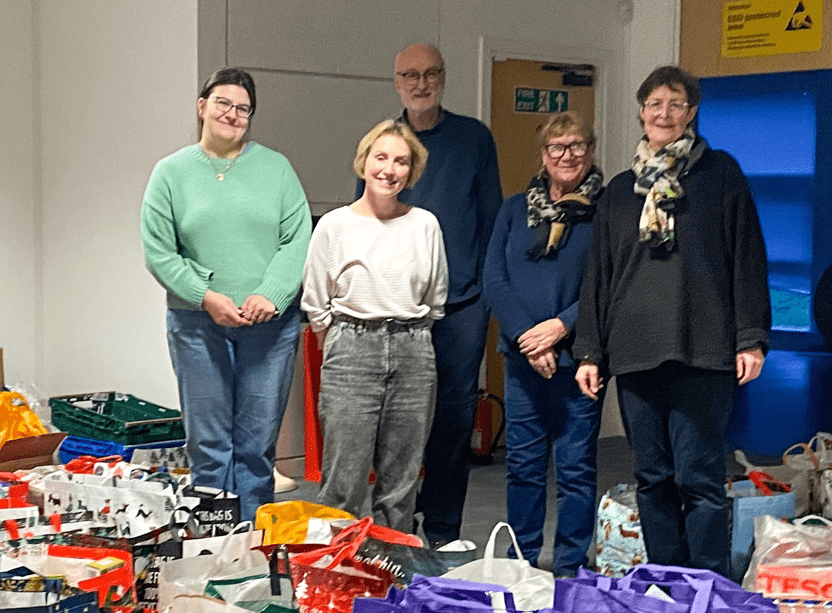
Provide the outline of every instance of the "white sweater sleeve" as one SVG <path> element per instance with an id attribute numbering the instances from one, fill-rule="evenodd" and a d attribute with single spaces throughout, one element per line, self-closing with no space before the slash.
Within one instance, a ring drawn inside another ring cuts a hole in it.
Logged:
<path id="1" fill-rule="evenodd" d="M 318 332 L 328 327 L 332 321 L 331 304 L 331 297 L 333 293 L 332 283 L 330 279 L 328 264 L 329 254 L 329 238 L 327 230 L 328 225 L 322 218 L 311 237 L 303 270 L 303 292 L 301 302 L 301 308 L 307 313 L 313 332 Z"/>

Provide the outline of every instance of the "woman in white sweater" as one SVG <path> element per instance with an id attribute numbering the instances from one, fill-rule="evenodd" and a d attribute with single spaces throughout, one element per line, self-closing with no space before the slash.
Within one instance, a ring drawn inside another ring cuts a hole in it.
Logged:
<path id="1" fill-rule="evenodd" d="M 442 318 L 449 283 L 441 228 L 431 212 L 399 202 L 398 193 L 416 183 L 424 168 L 428 153 L 406 125 L 388 119 L 372 129 L 360 142 L 353 169 L 366 183 L 363 195 L 354 204 L 326 213 L 313 233 L 303 274 L 304 286 L 302 305 L 323 348 L 319 413 L 324 439 L 322 479 L 318 502 L 359 514 L 368 489 L 368 475 L 374 466 L 377 475 L 372 494 L 372 514 L 377 523 L 411 533 L 418 479 L 424 448 L 432 421 L 436 384 L 435 358 L 430 333 L 431 321 Z"/>

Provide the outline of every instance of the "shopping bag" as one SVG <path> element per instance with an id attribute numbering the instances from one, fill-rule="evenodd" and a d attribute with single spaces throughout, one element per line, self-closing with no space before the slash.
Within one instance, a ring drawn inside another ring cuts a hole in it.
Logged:
<path id="1" fill-rule="evenodd" d="M 417 547 L 384 541 L 370 536 L 363 541 L 356 554 L 356 559 L 372 564 L 391 571 L 396 577 L 396 587 L 407 587 L 411 582 L 415 574 L 426 576 L 440 576 L 450 571 L 476 559 L 476 546 L 469 541 L 462 542 L 464 547 L 459 551 L 443 552 L 423 547 Z"/>
<path id="2" fill-rule="evenodd" d="M 47 433 L 46 429 L 35 412 L 31 410 L 24 396 L 20 393 L 0 390 L 0 449 L 8 441 Z"/>
<path id="3" fill-rule="evenodd" d="M 734 450 L 734 456 L 736 461 L 745 468 L 746 476 L 753 472 L 764 472 L 779 480 L 788 484 L 795 495 L 795 516 L 801 516 L 819 511 L 815 498 L 815 478 L 816 468 L 796 468 L 787 464 L 788 452 L 783 456 L 783 464 L 763 467 L 754 465 L 747 459 L 745 453 L 740 450 Z M 808 452 L 814 456 L 814 452 L 806 446 Z M 800 446 L 794 446 L 789 449 L 793 450 Z"/>
<path id="4" fill-rule="evenodd" d="M 305 501 L 286 501 L 282 502 L 266 504 L 259 507 L 256 514 L 256 528 L 264 531 L 263 545 L 278 544 L 300 544 L 305 542 L 309 520 L 311 518 L 331 520 L 347 519 L 356 520 L 354 516 L 345 511 Z"/>
<path id="5" fill-rule="evenodd" d="M 22 481 L 13 473 L 0 471 L 0 498 L 13 498 L 21 500 L 28 501 L 28 483 Z"/>
<path id="6" fill-rule="evenodd" d="M 832 600 L 832 522 L 817 516 L 809 516 L 789 522 L 772 516 L 763 516 L 755 519 L 754 528 L 755 550 L 742 584 L 744 588 L 761 592 L 767 596 L 777 598 L 817 600 Z"/>
<path id="7" fill-rule="evenodd" d="M 99 608 L 96 594 L 78 589 L 67 584 L 63 579 L 55 577 L 49 578 L 37 574 L 25 567 L 19 567 L 11 572 L 0 572 L 0 610 L 23 613 L 98 613 Z"/>
<path id="8" fill-rule="evenodd" d="M 484 583 L 502 585 L 512 593 L 517 608 L 523 610 L 535 610 L 551 607 L 555 586 L 554 575 L 550 572 L 532 567 L 523 557 L 513 531 L 508 523 L 500 522 L 494 528 L 486 545 L 483 559 L 470 562 L 441 575 L 446 578 L 462 579 Z M 508 529 L 518 559 L 496 558 L 495 551 L 497 535 L 502 528 Z"/>
<path id="9" fill-rule="evenodd" d="M 207 539 L 197 539 L 193 541 L 182 541 L 184 558 L 162 562 L 158 579 L 158 606 L 161 611 L 172 602 L 174 597 L 180 594 L 203 594 L 209 580 L 236 577 L 242 573 L 269 574 L 268 560 L 262 551 L 252 550 L 252 546 L 259 545 L 260 533 L 252 531 L 251 522 L 243 522 L 233 529 L 231 533 L 222 537 L 213 537 L 221 540 L 215 551 L 199 555 L 208 544 L 200 542 Z"/>
<path id="10" fill-rule="evenodd" d="M 777 607 L 769 600 L 758 594 L 749 592 L 733 582 L 712 571 L 650 564 L 635 566 L 622 578 L 610 578 L 581 568 L 575 580 L 558 580 L 555 592 L 555 610 L 570 613 L 581 611 L 624 611 L 678 613 L 765 613 L 777 611 Z M 592 587 L 604 594 L 592 594 Z"/>
<path id="11" fill-rule="evenodd" d="M 296 613 L 298 609 L 292 580 L 288 553 L 285 546 L 280 546 L 271 555 L 269 561 L 270 575 L 254 575 L 209 581 L 204 594 L 248 610 L 257 611 L 261 613 Z"/>
<path id="12" fill-rule="evenodd" d="M 820 474 L 819 481 L 820 501 L 821 513 L 824 518 L 828 519 L 832 519 L 832 470 L 825 470 Z"/>
<path id="13" fill-rule="evenodd" d="M 19 521 L 25 528 L 31 528 L 37 525 L 40 515 L 40 511 L 38 507 L 18 498 L 0 498 L 0 522 L 5 522 L 6 520 Z"/>
<path id="14" fill-rule="evenodd" d="M 28 537 L 34 537 L 65 532 L 73 532 L 99 530 L 116 527 L 114 523 L 105 518 L 96 517 L 91 511 L 60 514 L 55 513 L 49 516 L 38 516 L 36 523 L 29 519 L 8 519 L 0 522 L 0 542 Z"/>
<path id="15" fill-rule="evenodd" d="M 102 515 L 112 515 L 125 535 L 143 534 L 167 524 L 169 516 L 177 505 L 169 493 L 159 491 L 153 492 L 143 491 L 138 488 L 116 487 L 115 479 L 89 474 L 72 475 L 72 480 L 64 480 L 58 476 L 44 481 L 44 514 L 89 510 Z"/>
<path id="16" fill-rule="evenodd" d="M 340 541 L 328 546 L 315 548 L 311 551 L 296 554 L 291 557 L 291 573 L 296 590 L 297 602 L 301 613 L 321 612 L 328 613 L 350 613 L 355 596 L 383 597 L 396 579 L 391 571 L 355 559 L 356 551 L 368 532 L 372 522 L 371 518 L 365 518 L 338 535 Z"/>
<path id="17" fill-rule="evenodd" d="M 85 547 L 56 544 L 49 544 L 44 555 L 27 554 L 25 564 L 39 574 L 47 576 L 63 576 L 69 584 L 82 590 L 96 592 L 100 608 L 107 607 L 113 611 L 129 613 L 136 605 L 131 553 L 122 550 L 110 548 Z"/>
<path id="18" fill-rule="evenodd" d="M 647 554 L 641 527 L 636 499 L 636 485 L 620 484 L 609 490 L 602 496 L 598 509 L 596 522 L 596 568 L 601 574 L 621 577 L 631 568 L 639 564 L 647 562 Z"/>
<path id="19" fill-rule="evenodd" d="M 216 598 L 201 594 L 180 594 L 175 597 L 168 607 L 166 607 L 162 613 L 249 613 L 249 610 L 238 607 Z"/>
<path id="20" fill-rule="evenodd" d="M 241 520 L 240 502 L 238 495 L 216 488 L 190 485 L 184 488 L 181 495 L 196 498 L 200 501 L 195 508 L 196 520 L 208 536 L 219 536 L 228 534 Z"/>
<path id="21" fill-rule="evenodd" d="M 749 565 L 754 535 L 754 518 L 759 516 L 770 515 L 777 517 L 794 518 L 795 492 L 782 492 L 767 496 L 751 481 L 738 481 L 726 485 L 726 490 L 731 502 L 731 578 L 737 582 L 741 581 Z"/>
<path id="22" fill-rule="evenodd" d="M 457 541 L 447 546 L 447 551 L 428 549 L 419 537 L 373 523 L 371 518 L 364 518 L 357 523 L 370 522 L 369 530 L 365 533 L 353 558 L 391 571 L 396 577 L 396 586 L 406 588 L 415 573 L 425 576 L 439 576 L 458 566 L 476 559 L 476 546 L 471 541 Z M 349 525 L 354 531 L 356 522 L 348 520 L 336 520 L 331 523 L 331 530 L 341 531 Z M 349 535 L 345 541 L 344 535 L 348 532 L 338 532 L 335 537 L 330 536 L 331 543 L 351 542 L 359 537 L 355 534 Z M 315 520 L 310 518 L 310 528 Z"/>
<path id="23" fill-rule="evenodd" d="M 392 587 L 386 598 L 355 598 L 353 613 L 500 613 L 517 611 L 511 592 L 504 586 L 443 577 L 426 577 L 416 574 L 410 586 L 405 591 Z"/>

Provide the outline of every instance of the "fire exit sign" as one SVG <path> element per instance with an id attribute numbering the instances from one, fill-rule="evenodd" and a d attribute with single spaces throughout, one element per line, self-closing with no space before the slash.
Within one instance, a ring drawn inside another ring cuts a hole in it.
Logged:
<path id="1" fill-rule="evenodd" d="M 564 90 L 554 90 L 530 88 L 519 87 L 515 88 L 514 105 L 515 112 L 524 112 L 549 114 L 568 110 L 568 92 Z"/>

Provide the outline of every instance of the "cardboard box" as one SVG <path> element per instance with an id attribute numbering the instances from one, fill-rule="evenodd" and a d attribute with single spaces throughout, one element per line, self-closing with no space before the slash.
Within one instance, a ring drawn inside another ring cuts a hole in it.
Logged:
<path id="1" fill-rule="evenodd" d="M 0 449 L 0 471 L 13 471 L 23 469 L 28 469 L 53 463 L 53 454 L 63 440 L 67 436 L 67 432 L 58 432 L 7 441 Z"/>

